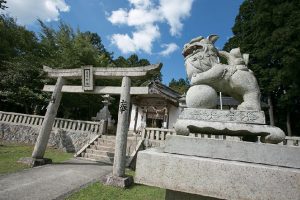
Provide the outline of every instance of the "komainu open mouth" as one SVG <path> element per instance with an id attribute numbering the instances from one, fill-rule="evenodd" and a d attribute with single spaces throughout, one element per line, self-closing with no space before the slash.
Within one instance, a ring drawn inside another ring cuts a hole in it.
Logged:
<path id="1" fill-rule="evenodd" d="M 190 55 L 196 53 L 194 52 L 198 52 L 198 50 L 203 49 L 203 46 L 195 44 L 196 45 L 191 45 L 185 46 L 182 54 L 185 58 Z"/>

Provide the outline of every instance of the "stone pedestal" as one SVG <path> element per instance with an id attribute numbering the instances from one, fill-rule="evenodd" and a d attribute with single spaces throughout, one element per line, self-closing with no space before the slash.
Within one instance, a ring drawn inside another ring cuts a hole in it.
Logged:
<path id="1" fill-rule="evenodd" d="M 191 108 L 185 108 L 179 116 L 175 125 L 175 130 L 178 135 L 188 135 L 191 133 L 196 133 L 218 135 L 241 136 L 251 138 L 260 136 L 261 142 L 268 143 L 279 143 L 283 141 L 285 137 L 285 133 L 279 128 L 274 126 L 266 125 L 265 122 L 265 116 L 263 111 L 245 110 L 221 110 L 213 109 Z"/>
<path id="2" fill-rule="evenodd" d="M 300 151 L 298 147 L 283 146 L 272 144 L 241 142 L 210 139 L 194 138 L 182 136 L 171 136 L 167 139 L 165 148 L 149 149 L 138 153 L 136 171 L 135 182 L 142 184 L 159 187 L 167 189 L 166 199 L 171 196 L 182 196 L 186 199 L 227 199 L 236 200 L 245 199 L 252 200 L 271 199 L 275 200 L 290 199 L 300 199 L 300 161 L 299 157 Z"/>

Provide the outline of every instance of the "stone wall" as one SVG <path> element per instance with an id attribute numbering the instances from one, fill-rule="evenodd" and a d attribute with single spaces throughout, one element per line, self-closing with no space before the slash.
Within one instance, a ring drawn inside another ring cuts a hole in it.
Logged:
<path id="1" fill-rule="evenodd" d="M 96 132 L 90 131 L 69 130 L 59 129 L 53 129 L 50 136 L 49 140 L 48 145 L 52 147 L 62 149 L 68 152 L 76 152 L 82 148 L 86 144 L 94 137 L 98 134 Z M 18 143 L 34 144 L 38 136 L 40 126 L 36 126 L 23 124 L 17 124 L 4 122 L 0 122 L 0 140 Z"/>

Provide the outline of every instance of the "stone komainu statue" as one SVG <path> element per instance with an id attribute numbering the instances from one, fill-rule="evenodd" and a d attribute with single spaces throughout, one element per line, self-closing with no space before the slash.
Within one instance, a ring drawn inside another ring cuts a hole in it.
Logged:
<path id="1" fill-rule="evenodd" d="M 185 58 L 185 65 L 188 77 L 192 85 L 208 85 L 216 90 L 229 95 L 242 103 L 238 106 L 238 110 L 261 110 L 260 101 L 260 90 L 253 72 L 247 68 L 249 54 L 241 54 L 239 48 L 232 49 L 229 53 L 225 51 L 219 51 L 215 48 L 214 43 L 219 37 L 216 35 L 211 35 L 206 38 L 201 36 L 193 39 L 188 43 L 184 45 L 184 48 L 182 53 Z M 219 62 L 219 57 L 223 57 L 226 59 L 228 64 L 223 64 Z"/>
<path id="2" fill-rule="evenodd" d="M 186 103 L 187 107 L 181 112 L 174 126 L 177 135 L 203 134 L 220 135 L 239 136 L 248 141 L 255 141 L 260 137 L 260 142 L 273 143 L 279 143 L 283 141 L 285 137 L 285 133 L 279 128 L 274 126 L 266 125 L 264 112 L 261 111 L 260 100 L 260 90 L 253 72 L 247 68 L 249 54 L 241 54 L 239 48 L 232 49 L 229 53 L 224 51 L 219 51 L 215 48 L 214 43 L 219 37 L 215 35 L 211 35 L 207 38 L 199 37 L 193 39 L 183 47 L 183 55 L 185 58 L 185 65 L 188 77 L 192 85 L 187 92 L 186 97 Z M 233 97 L 241 102 L 237 110 L 221 110 L 215 109 L 217 96 L 216 91 L 220 91 Z M 227 64 L 220 63 L 219 58 L 223 57 L 227 60 Z"/>

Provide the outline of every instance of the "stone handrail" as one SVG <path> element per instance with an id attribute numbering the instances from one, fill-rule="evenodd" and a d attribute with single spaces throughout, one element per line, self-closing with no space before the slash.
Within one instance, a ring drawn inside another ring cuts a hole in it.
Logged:
<path id="1" fill-rule="evenodd" d="M 299 146 L 300 148 L 300 137 L 294 137 L 286 136 L 283 142 L 279 144 L 281 144 L 291 146 Z"/>
<path id="2" fill-rule="evenodd" d="M 236 136 L 220 135 L 204 134 L 196 134 L 192 133 L 188 136 L 194 137 L 205 138 L 216 139 L 225 140 L 240 141 L 242 140 L 240 136 Z"/>
<path id="3" fill-rule="evenodd" d="M 170 129 L 152 128 L 146 128 L 144 129 L 143 129 L 141 134 L 142 138 L 142 139 L 155 140 L 165 140 L 167 135 L 176 135 L 176 133 L 174 129 Z M 222 139 L 235 140 L 239 141 L 241 140 L 240 137 L 232 136 L 219 135 L 203 134 L 191 134 L 188 136 L 193 137 L 207 138 L 218 139 Z"/>
<path id="4" fill-rule="evenodd" d="M 76 120 L 64 119 L 60 118 L 56 118 L 53 125 L 53 129 L 60 129 L 69 130 L 80 131 L 85 132 L 85 131 L 97 133 L 100 131 L 101 127 L 101 123 L 97 122 L 86 121 Z M 44 116 L 24 114 L 11 112 L 6 112 L 0 111 L 0 122 L 4 122 L 16 124 L 35 126 L 41 126 L 43 122 L 44 118 Z"/>
<path id="5" fill-rule="evenodd" d="M 166 139 L 166 135 L 176 135 L 176 133 L 174 129 L 169 129 L 153 128 L 144 128 L 141 133 L 142 139 L 157 140 L 164 140 Z"/>

